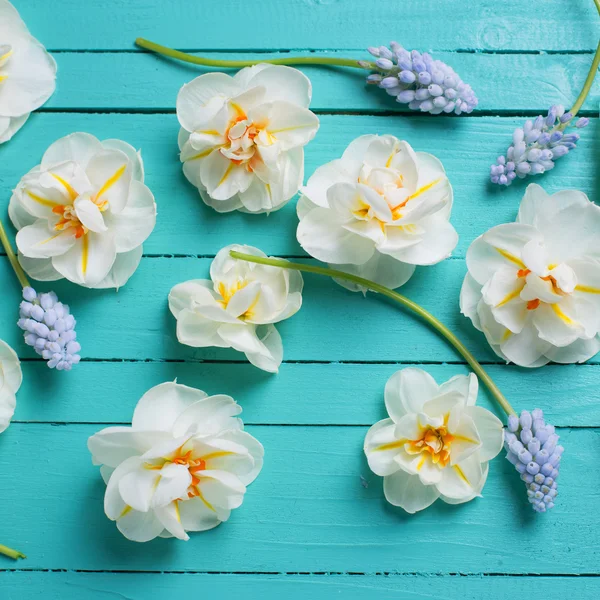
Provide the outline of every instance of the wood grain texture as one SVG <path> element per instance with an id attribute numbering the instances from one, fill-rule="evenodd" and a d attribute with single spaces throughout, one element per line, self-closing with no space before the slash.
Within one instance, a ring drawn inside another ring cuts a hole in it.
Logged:
<path id="1" fill-rule="evenodd" d="M 152 590 L 153 600 L 167 600 L 196 593 L 201 589 L 203 595 L 221 598 L 287 598 L 291 600 L 303 600 L 307 598 L 341 598 L 347 600 L 429 600 L 436 598 L 447 600 L 478 600 L 491 594 L 495 600 L 512 600 L 518 597 L 527 597 L 534 588 L 535 593 L 546 600 L 563 600 L 567 597 L 592 598 L 600 592 L 600 580 L 592 577 L 563 578 L 559 577 L 483 577 L 400 575 L 377 576 L 335 575 L 258 575 L 125 573 L 114 574 L 102 573 L 17 573 L 0 573 L 0 584 L 4 593 L 4 600 L 36 600 L 42 596 L 47 600 L 62 600 L 70 596 L 94 600 L 144 600 L 148 598 L 146 590 Z"/>
<path id="2" fill-rule="evenodd" d="M 14 424 L 0 438 L 0 497 L 9 499 L 18 507 L 2 525 L 2 539 L 16 544 L 29 558 L 18 566 L 25 569 L 285 572 L 514 573 L 591 573 L 597 570 L 600 553 L 596 514 L 600 487 L 600 470 L 589 467 L 600 459 L 600 429 L 561 430 L 561 441 L 566 449 L 562 466 L 558 504 L 551 514 L 534 519 L 522 484 L 512 466 L 500 456 L 492 463 L 483 498 L 455 507 L 439 502 L 421 513 L 408 515 L 384 502 L 381 479 L 368 470 L 362 451 L 366 427 L 299 427 L 253 426 L 246 428 L 265 445 L 265 468 L 249 489 L 243 505 L 220 528 L 194 536 L 188 543 L 159 539 L 147 544 L 129 543 L 103 514 L 102 502 L 105 486 L 86 449 L 86 440 L 100 427 L 87 425 L 52 426 Z"/>
<path id="3" fill-rule="evenodd" d="M 368 425 L 386 417 L 383 399 L 384 384 L 395 371 L 410 366 L 426 369 L 440 384 L 455 375 L 469 373 L 467 366 L 452 364 L 304 364 L 284 363 L 276 376 L 265 373 L 247 363 L 111 362 L 84 362 L 71 372 L 58 377 L 41 362 L 24 362 L 24 383 L 19 393 L 15 420 L 19 422 L 83 423 L 130 423 L 135 404 L 149 388 L 160 383 L 177 379 L 180 383 L 202 389 L 210 394 L 223 393 L 233 396 L 242 406 L 244 422 L 254 424 Z M 600 405 L 598 398 L 599 365 L 548 366 L 544 369 L 526 370 L 515 366 L 489 365 L 488 371 L 516 409 L 542 408 L 549 422 L 557 426 L 600 427 Z M 504 421 L 504 416 L 482 387 L 478 403 L 494 412 Z"/>
<path id="4" fill-rule="evenodd" d="M 174 111 L 176 95 L 181 86 L 210 69 L 139 53 L 100 53 L 74 52 L 55 54 L 59 66 L 60 82 L 56 93 L 45 106 L 43 110 L 149 110 Z M 579 94 L 593 58 L 587 54 L 484 54 L 444 52 L 435 52 L 435 58 L 450 64 L 476 91 L 480 102 L 474 114 L 484 111 L 507 112 L 545 110 L 557 102 L 569 107 Z M 300 67 L 310 79 L 313 89 L 311 108 L 316 111 L 361 111 L 371 113 L 407 110 L 382 90 L 364 83 L 366 72 L 354 69 Z M 294 52 L 299 56 L 341 56 L 359 59 L 371 58 L 366 52 L 342 51 L 338 52 Z M 600 82 L 596 82 L 582 110 L 597 115 L 597 106 L 600 99 Z M 236 59 L 259 60 L 288 57 L 290 53 L 235 53 Z M 232 59 L 232 53 L 210 53 L 211 58 Z M 95 85 L 98 80 L 103 82 L 102 86 Z"/>
<path id="5" fill-rule="evenodd" d="M 408 48 L 499 50 L 591 50 L 597 44 L 597 14 L 591 0 L 546 0 L 542 6 L 521 0 L 504 0 L 500 8 L 496 0 L 478 0 L 476 5 L 445 0 L 403 0 L 379 0 L 375 2 L 347 0 L 262 0 L 258 3 L 241 0 L 224 0 L 220 2 L 179 0 L 98 0 L 86 3 L 83 10 L 81 0 L 26 0 L 18 3 L 23 16 L 49 49 L 115 50 L 131 48 L 136 37 L 143 37 L 183 49 L 360 49 L 397 39 Z"/>
<path id="6" fill-rule="evenodd" d="M 0 147 L 0 205 L 7 207 L 10 192 L 29 169 L 39 163 L 46 148 L 57 139 L 74 131 L 85 131 L 104 139 L 115 137 L 125 140 L 142 150 L 147 174 L 146 181 L 156 198 L 159 214 L 156 228 L 144 246 L 145 254 L 177 254 L 213 256 L 222 247 L 230 243 L 244 243 L 259 247 L 269 254 L 285 256 L 303 254 L 295 235 L 297 224 L 294 199 L 279 211 L 270 215 L 251 215 L 238 212 L 223 215 L 204 205 L 194 187 L 184 178 L 178 158 L 177 135 L 179 128 L 175 115 L 106 114 L 35 114 L 22 132 L 8 145 Z M 463 256 L 472 240 L 496 224 L 514 220 L 527 183 L 536 180 L 519 181 L 506 189 L 489 183 L 489 167 L 511 142 L 513 129 L 524 122 L 522 118 L 483 117 L 479 118 L 326 115 L 321 117 L 321 126 L 316 137 L 305 149 L 305 180 L 319 166 L 340 156 L 351 141 L 363 134 L 392 134 L 411 143 L 415 150 L 429 152 L 437 156 L 443 163 L 454 189 L 454 204 L 452 221 L 461 238 L 453 256 Z M 581 131 L 582 138 L 576 151 L 558 161 L 553 173 L 539 180 L 548 192 L 569 188 L 581 189 L 590 196 L 600 195 L 600 181 L 596 176 L 600 155 L 600 120 L 596 117 L 589 126 Z"/>

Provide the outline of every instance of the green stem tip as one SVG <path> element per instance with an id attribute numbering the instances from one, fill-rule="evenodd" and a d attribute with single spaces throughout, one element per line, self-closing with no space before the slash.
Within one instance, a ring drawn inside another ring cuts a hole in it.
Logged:
<path id="1" fill-rule="evenodd" d="M 346 280 L 383 295 L 397 302 L 421 318 L 442 336 L 458 351 L 489 390 L 491 394 L 508 416 L 516 413 L 513 408 L 485 370 L 473 355 L 451 330 L 430 313 L 414 302 L 402 295 L 384 286 L 363 278 L 337 270 L 318 266 L 290 262 L 283 259 L 260 257 L 235 251 L 229 251 L 232 258 L 249 262 L 305 272 Z"/>
<path id="2" fill-rule="evenodd" d="M 295 57 L 291 57 L 272 59 L 246 60 L 231 60 L 211 59 L 179 51 L 150 41 L 143 38 L 137 38 L 135 44 L 139 47 L 167 57 L 198 65 L 221 68 L 241 68 L 255 65 L 261 63 L 265 63 L 279 65 L 324 65 L 357 68 L 371 70 L 375 67 L 374 62 L 323 56 Z"/>
<path id="3" fill-rule="evenodd" d="M 0 553 L 6 556 L 15 560 L 21 559 L 25 559 L 26 555 L 1 544 L 0 545 Z"/>
<path id="4" fill-rule="evenodd" d="M 1 218 L 0 220 L 0 241 L 8 257 L 10 263 L 20 283 L 22 288 L 29 287 L 30 285 L 28 278 L 21 266 L 11 244 Z"/>

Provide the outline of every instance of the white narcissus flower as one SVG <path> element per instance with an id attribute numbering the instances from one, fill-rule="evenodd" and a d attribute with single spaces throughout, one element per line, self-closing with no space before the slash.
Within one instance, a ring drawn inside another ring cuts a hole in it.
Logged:
<path id="1" fill-rule="evenodd" d="M 30 276 L 37 280 L 50 281 L 66 278 L 74 283 L 91 288 L 117 288 L 125 284 L 137 267 L 142 257 L 142 244 L 153 230 L 156 220 L 156 206 L 153 195 L 144 182 L 143 164 L 140 153 L 128 144 L 119 140 L 108 140 L 101 142 L 93 136 L 85 133 L 74 133 L 53 143 L 43 156 L 42 162 L 22 178 L 14 192 L 9 205 L 9 215 L 18 232 L 16 239 L 21 265 Z"/>
<path id="2" fill-rule="evenodd" d="M 163 383 L 149 390 L 140 400 L 135 409 L 131 427 L 109 427 L 90 437 L 88 444 L 95 465 L 101 465 L 101 473 L 107 485 L 104 503 L 105 512 L 126 538 L 138 542 L 146 542 L 158 537 L 176 537 L 183 540 L 189 540 L 188 532 L 212 529 L 228 519 L 231 511 L 242 504 L 246 488 L 258 476 L 263 464 L 264 448 L 254 437 L 244 431 L 242 420 L 236 417 L 242 409 L 232 398 L 224 395 L 209 396 L 202 391 L 174 383 Z"/>
<path id="3" fill-rule="evenodd" d="M 340 158 L 318 168 L 308 181 L 298 205 L 299 226 L 297 232 L 298 241 L 310 255 L 345 271 L 393 288 L 401 286 L 412 276 L 416 265 L 432 265 L 448 257 L 457 244 L 458 236 L 449 221 L 453 198 L 452 188 L 440 161 L 430 154 L 414 151 L 409 144 L 390 135 L 365 135 L 354 140 Z M 355 291 L 359 289 L 356 285 L 338 281 L 345 287 Z"/>
<path id="4" fill-rule="evenodd" d="M 480 495 L 488 475 L 488 462 L 501 451 L 503 443 L 503 426 L 499 419 L 486 409 L 475 406 L 478 390 L 476 375 L 458 376 L 439 386 L 429 374 L 420 369 L 408 368 L 395 373 L 385 385 L 385 404 L 390 417 L 377 423 L 370 428 L 365 438 L 364 449 L 371 470 L 384 478 L 384 494 L 390 503 L 412 513 L 425 509 L 439 498 L 450 504 L 464 503 Z"/>
<path id="5" fill-rule="evenodd" d="M 596 354 L 600 349 L 600 208 L 591 202 L 583 192 L 568 190 L 549 195 L 537 184 L 528 185 L 516 222 L 497 226 L 475 240 L 467 251 L 467 274 L 462 287 L 460 303 L 462 313 L 471 319 L 476 328 L 483 331 L 493 350 L 502 358 L 524 367 L 539 367 L 551 361 L 562 363 L 584 362 Z"/>
<path id="6" fill-rule="evenodd" d="M 179 144 L 184 173 L 189 181 L 197 188 L 204 202 L 219 212 L 241 211 L 253 213 L 272 212 L 282 207 L 296 194 L 302 183 L 304 171 L 304 147 L 315 135 L 319 125 L 318 119 L 308 108 L 311 97 L 311 84 L 306 76 L 294 68 L 264 64 L 241 69 L 234 77 L 221 73 L 208 73 L 183 86 L 177 98 L 177 115 L 182 128 L 179 135 Z"/>
<path id="7" fill-rule="evenodd" d="M 0 433 L 6 430 L 9 425 L 14 413 L 16 405 L 16 394 L 20 387 L 22 382 L 22 373 L 19 359 L 14 351 L 10 346 L 0 339 Z"/>
<path id="8" fill-rule="evenodd" d="M 0 144 L 8 141 L 25 123 L 31 113 L 41 107 L 54 94 L 57 68 L 56 63 L 41 44 L 30 33 L 14 7 L 8 0 L 0 0 Z"/>
<path id="9" fill-rule="evenodd" d="M 254 247 L 233 245 L 221 249 L 212 263 L 210 271 L 211 280 L 192 280 L 176 285 L 169 294 L 169 307 L 177 322 L 177 336 L 180 343 L 195 347 L 216 347 L 231 348 L 244 353 L 252 364 L 268 372 L 277 372 L 283 357 L 282 340 L 274 324 L 293 316 L 301 308 L 303 279 L 299 272 L 233 259 L 230 255 L 231 250 L 263 257 L 264 253 Z"/>

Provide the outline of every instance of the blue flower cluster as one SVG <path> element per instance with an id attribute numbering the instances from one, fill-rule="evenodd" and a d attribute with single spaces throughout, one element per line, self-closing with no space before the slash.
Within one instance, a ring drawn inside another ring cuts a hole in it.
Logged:
<path id="1" fill-rule="evenodd" d="M 17 325 L 24 331 L 24 342 L 30 346 L 47 361 L 48 367 L 68 371 L 81 360 L 78 353 L 82 348 L 76 340 L 75 326 L 76 322 L 67 305 L 61 303 L 54 292 L 39 294 L 31 287 L 24 287 L 23 292 L 24 301 L 20 304 L 20 318 Z"/>
<path id="2" fill-rule="evenodd" d="M 527 120 L 522 128 L 515 129 L 513 136 L 513 143 L 508 149 L 506 156 L 499 156 L 496 163 L 490 167 L 490 178 L 493 183 L 506 186 L 510 185 L 515 178 L 524 178 L 529 175 L 538 175 L 555 167 L 555 160 L 565 155 L 571 150 L 575 148 L 580 136 L 576 133 L 570 134 L 565 134 L 564 129 L 569 126 L 573 116 L 560 105 L 551 106 L 546 117 L 540 115 L 534 120 Z M 580 118 L 575 122 L 575 127 L 581 128 L 589 125 L 589 118 Z"/>
<path id="3" fill-rule="evenodd" d="M 390 95 L 395 96 L 397 102 L 408 105 L 410 109 L 433 114 L 448 113 L 470 113 L 479 103 L 471 87 L 463 82 L 451 67 L 439 60 L 435 60 L 426 52 L 420 53 L 415 50 L 409 52 L 396 42 L 392 42 L 389 48 L 384 46 L 368 48 L 369 53 L 377 58 L 375 64 L 379 72 L 367 76 L 367 83 L 376 84 Z"/>
<path id="4" fill-rule="evenodd" d="M 536 409 L 530 412 L 522 411 L 520 417 L 512 414 L 508 420 L 508 430 L 505 436 L 505 448 L 507 452 L 506 458 L 515 466 L 526 486 L 529 501 L 536 512 L 545 512 L 553 507 L 557 492 L 557 480 L 559 473 L 560 461 L 564 448 L 558 444 L 559 438 L 553 426 L 545 423 L 541 409 Z"/>

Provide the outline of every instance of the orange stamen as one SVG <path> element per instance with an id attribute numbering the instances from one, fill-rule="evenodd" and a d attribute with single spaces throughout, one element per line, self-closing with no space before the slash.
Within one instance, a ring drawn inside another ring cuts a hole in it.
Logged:
<path id="1" fill-rule="evenodd" d="M 538 308 L 540 304 L 540 300 L 539 299 L 535 299 L 527 302 L 527 310 L 534 310 Z"/>

